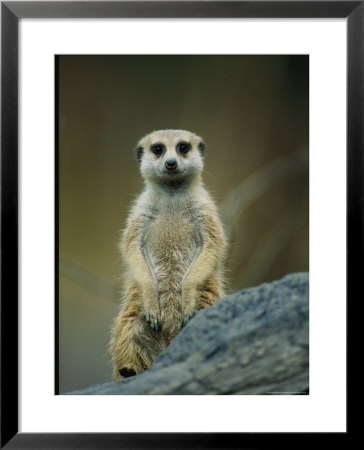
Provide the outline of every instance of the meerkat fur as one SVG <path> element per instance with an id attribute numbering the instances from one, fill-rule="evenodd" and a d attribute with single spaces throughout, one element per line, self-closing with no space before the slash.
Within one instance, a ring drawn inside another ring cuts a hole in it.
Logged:
<path id="1" fill-rule="evenodd" d="M 226 248 L 226 238 L 214 202 L 204 187 L 201 178 L 205 148 L 203 141 L 196 134 L 183 130 L 160 130 L 147 135 L 140 141 L 136 151 L 141 173 L 145 182 L 145 188 L 136 201 L 130 212 L 120 245 L 126 267 L 123 296 L 120 311 L 113 324 L 110 348 L 114 379 L 120 379 L 140 373 L 148 368 L 186 323 L 196 312 L 209 306 L 224 295 L 224 259 Z"/>

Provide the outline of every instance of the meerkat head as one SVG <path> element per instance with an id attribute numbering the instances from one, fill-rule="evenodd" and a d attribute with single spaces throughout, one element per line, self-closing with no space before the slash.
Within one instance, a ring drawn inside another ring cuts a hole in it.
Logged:
<path id="1" fill-rule="evenodd" d="M 183 130 L 159 130 L 151 133 L 144 137 L 139 143 L 136 152 L 142 175 L 147 181 L 161 185 L 172 186 L 177 186 L 192 182 L 194 180 L 199 179 L 203 166 L 203 158 L 205 149 L 205 145 L 200 137 L 191 132 Z"/>

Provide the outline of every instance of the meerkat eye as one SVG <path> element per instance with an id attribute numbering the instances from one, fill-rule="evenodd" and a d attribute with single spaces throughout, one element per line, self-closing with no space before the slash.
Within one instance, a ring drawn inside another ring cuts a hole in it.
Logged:
<path id="1" fill-rule="evenodd" d="M 189 143 L 185 142 L 180 142 L 177 146 L 177 150 L 183 155 L 184 155 L 191 149 L 191 145 Z"/>
<path id="2" fill-rule="evenodd" d="M 163 144 L 155 144 L 151 146 L 151 150 L 155 155 L 159 156 L 163 153 L 165 148 Z"/>

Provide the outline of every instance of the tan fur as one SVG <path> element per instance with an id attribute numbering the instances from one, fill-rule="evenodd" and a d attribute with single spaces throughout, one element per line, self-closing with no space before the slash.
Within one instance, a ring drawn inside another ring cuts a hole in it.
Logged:
<path id="1" fill-rule="evenodd" d="M 226 244 L 225 235 L 214 204 L 201 182 L 201 173 L 203 166 L 202 148 L 203 144 L 200 138 L 194 134 L 183 130 L 162 130 L 150 134 L 139 142 L 140 169 L 147 186 L 140 195 L 130 213 L 121 243 L 121 249 L 127 268 L 124 286 L 124 296 L 119 314 L 114 321 L 110 346 L 114 378 L 121 378 L 119 370 L 125 368 L 139 373 L 148 368 L 194 313 L 209 306 L 224 295 L 224 280 L 223 267 Z M 172 159 L 179 163 L 175 173 L 171 174 L 166 169 L 165 161 Z M 164 153 L 156 156 L 150 149 L 155 143 L 164 144 Z M 180 141 L 190 143 L 190 150 L 184 155 L 178 151 Z"/>

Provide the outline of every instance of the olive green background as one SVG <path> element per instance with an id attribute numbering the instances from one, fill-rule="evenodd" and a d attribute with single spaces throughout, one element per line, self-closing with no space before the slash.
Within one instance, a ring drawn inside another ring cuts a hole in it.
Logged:
<path id="1" fill-rule="evenodd" d="M 207 145 L 204 176 L 205 185 L 216 200 L 231 241 L 228 263 L 228 287 L 233 291 L 276 279 L 291 272 L 308 270 L 308 121 L 309 115 L 308 56 L 159 56 L 155 55 L 137 56 L 112 55 L 108 56 L 58 56 L 59 98 L 59 144 L 59 190 L 59 393 L 110 380 L 110 368 L 107 352 L 110 324 L 117 311 L 121 285 L 122 262 L 118 250 L 118 240 L 132 202 L 143 188 L 134 151 L 138 140 L 153 130 L 169 128 L 187 129 L 203 137 Z"/>

